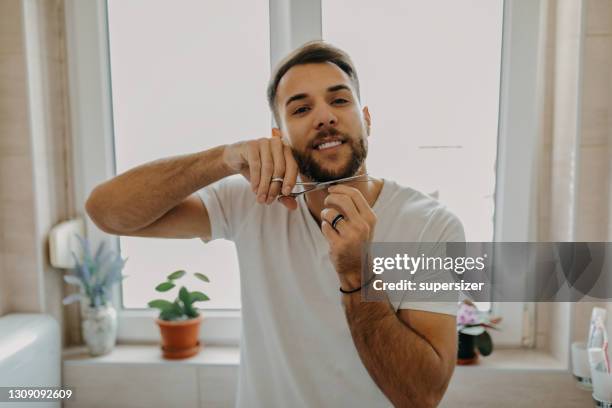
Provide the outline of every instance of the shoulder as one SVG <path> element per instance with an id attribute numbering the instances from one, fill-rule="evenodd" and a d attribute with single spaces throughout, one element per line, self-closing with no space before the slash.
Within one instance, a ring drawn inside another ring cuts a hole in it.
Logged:
<path id="1" fill-rule="evenodd" d="M 226 198 L 236 199 L 240 197 L 254 199 L 253 195 L 250 189 L 250 185 L 246 179 L 239 175 L 233 175 L 219 180 L 203 188 L 199 192 L 200 194 L 209 193 L 214 193 Z"/>
<path id="2" fill-rule="evenodd" d="M 465 241 L 465 237 L 463 225 L 459 217 L 442 202 L 430 195 L 410 187 L 404 186 L 392 180 L 384 179 L 389 189 L 386 201 L 380 212 L 395 224 L 410 226 L 411 230 L 419 232 L 416 240 L 425 242 L 454 241 Z"/>

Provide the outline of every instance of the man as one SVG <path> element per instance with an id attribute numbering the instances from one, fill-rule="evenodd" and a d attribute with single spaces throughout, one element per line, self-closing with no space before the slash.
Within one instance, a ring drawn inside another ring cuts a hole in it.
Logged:
<path id="1" fill-rule="evenodd" d="M 279 64 L 269 83 L 268 100 L 278 125 L 269 137 L 221 146 L 198 153 L 155 161 L 135 168 L 95 188 L 87 203 L 88 214 L 103 231 L 119 235 L 174 238 L 229 239 L 236 243 L 241 273 L 242 321 L 241 361 L 237 401 L 239 407 L 385 407 L 434 407 L 442 398 L 454 369 L 456 342 L 454 309 L 438 302 L 362 302 L 360 290 L 371 284 L 361 280 L 361 245 L 372 241 L 405 242 L 464 241 L 463 229 L 458 219 L 432 198 L 392 181 L 368 177 L 365 162 L 371 125 L 369 109 L 360 105 L 358 76 L 349 57 L 343 51 L 322 42 L 311 42 L 298 49 Z M 304 182 L 320 182 L 356 176 L 353 180 L 294 198 L 287 196 L 295 187 L 298 174 Z"/>

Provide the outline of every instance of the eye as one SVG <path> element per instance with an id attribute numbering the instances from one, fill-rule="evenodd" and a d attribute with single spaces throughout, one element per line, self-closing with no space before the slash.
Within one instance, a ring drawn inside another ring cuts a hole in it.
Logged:
<path id="1" fill-rule="evenodd" d="M 334 99 L 332 103 L 335 104 L 345 104 L 349 102 L 348 100 L 341 98 L 338 98 Z"/>
<path id="2" fill-rule="evenodd" d="M 309 109 L 310 108 L 306 106 L 302 106 L 298 108 L 293 112 L 293 115 L 297 115 L 302 114 L 308 111 Z"/>

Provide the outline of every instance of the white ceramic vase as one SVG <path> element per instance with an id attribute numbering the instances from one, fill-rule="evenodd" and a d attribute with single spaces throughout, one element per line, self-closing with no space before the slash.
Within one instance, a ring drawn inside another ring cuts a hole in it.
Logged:
<path id="1" fill-rule="evenodd" d="M 89 307 L 84 310 L 82 329 L 82 335 L 91 355 L 98 356 L 109 353 L 115 347 L 117 332 L 117 313 L 113 306 L 108 305 L 96 307 Z"/>

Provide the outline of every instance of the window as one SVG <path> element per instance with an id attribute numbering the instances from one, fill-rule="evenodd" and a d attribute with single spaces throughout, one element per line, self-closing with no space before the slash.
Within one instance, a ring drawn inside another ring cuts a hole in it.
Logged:
<path id="1" fill-rule="evenodd" d="M 140 164 L 163 157 L 195 152 L 250 137 L 262 137 L 269 134 L 271 117 L 265 101 L 265 88 L 270 74 L 268 0 L 242 2 L 239 9 L 230 2 L 184 0 L 179 3 L 155 0 L 108 0 L 108 23 L 116 174 L 121 173 Z M 145 308 L 148 301 L 154 298 L 170 297 L 173 293 L 161 295 L 154 291 L 155 282 L 162 282 L 169 273 L 179 269 L 205 273 L 212 281 L 203 288 L 211 300 L 202 305 L 208 309 L 240 309 L 238 266 L 233 243 L 219 240 L 204 245 L 198 240 L 175 240 L 120 237 L 121 254 L 129 259 L 124 272 L 129 277 L 123 281 L 122 298 L 124 308 Z M 194 279 L 195 287 L 203 285 Z"/>
<path id="2" fill-rule="evenodd" d="M 434 193 L 463 219 L 468 240 L 521 241 L 529 241 L 529 211 L 530 165 L 536 132 L 535 99 L 539 20 L 538 3 L 507 0 L 434 1 L 391 1 L 383 7 L 363 0 L 312 0 L 258 0 L 241 2 L 239 7 L 221 2 L 186 0 L 176 4 L 158 0 L 109 0 L 105 2 L 67 2 L 66 14 L 72 129 L 75 157 L 75 195 L 80 209 L 93 186 L 130 167 L 159 157 L 196 151 L 241 138 L 268 136 L 271 120 L 264 98 L 270 63 L 308 39 L 324 38 L 346 49 L 354 58 L 360 73 L 363 100 L 372 108 L 374 127 L 370 142 L 369 171 L 427 192 Z M 240 323 L 238 277 L 232 243 L 216 242 L 207 247 L 198 240 L 121 239 L 122 251 L 130 258 L 120 314 L 120 340 L 139 341 L 157 339 L 152 310 L 140 310 L 153 295 L 153 284 L 172 271 L 180 268 L 207 273 L 213 278 L 207 293 L 212 297 L 203 327 L 204 342 L 238 343 Z M 504 315 L 504 341 L 494 340 L 499 345 L 520 344 L 525 321 L 521 303 L 493 303 L 491 307 Z M 87 222 L 87 235 L 94 241 L 117 242 Z M 384 73 L 371 61 L 386 60 Z M 393 84 L 386 80 L 394 76 L 402 79 Z M 452 174 L 438 171 L 452 165 Z M 152 253 L 164 253 L 163 258 L 153 258 Z"/>

